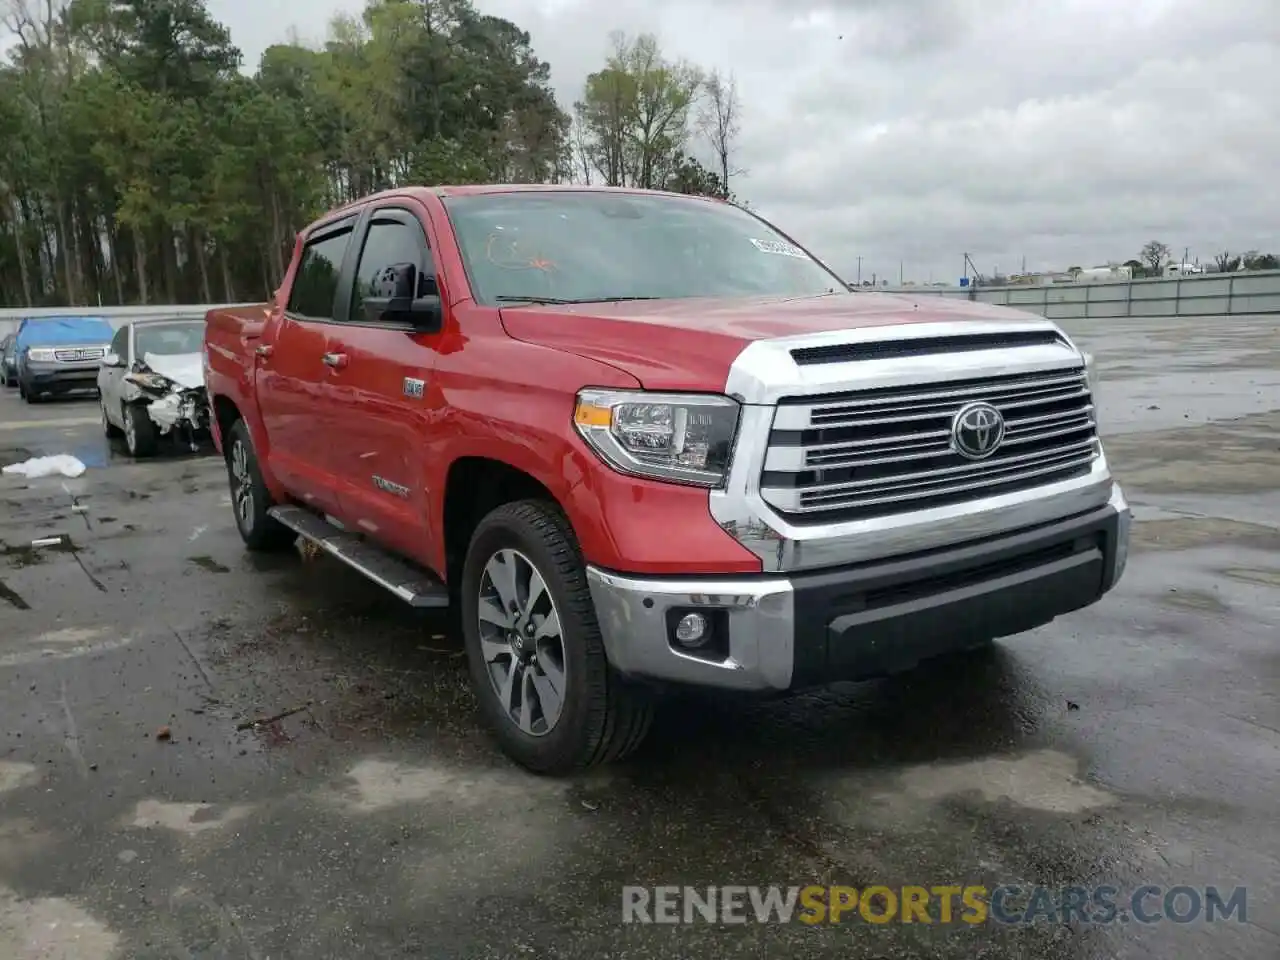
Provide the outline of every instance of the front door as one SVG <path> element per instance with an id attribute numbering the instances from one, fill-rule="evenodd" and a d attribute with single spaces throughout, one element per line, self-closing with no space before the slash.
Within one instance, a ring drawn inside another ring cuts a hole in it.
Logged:
<path id="1" fill-rule="evenodd" d="M 99 371 L 100 399 L 104 413 L 109 422 L 123 429 L 123 397 L 124 377 L 128 370 L 130 361 L 129 346 L 131 324 L 125 324 L 116 330 L 107 352 L 118 358 L 119 366 L 102 366 Z"/>
<path id="2" fill-rule="evenodd" d="M 334 325 L 326 350 L 336 359 L 329 385 L 334 405 L 341 408 L 339 428 L 333 434 L 334 453 L 340 458 L 342 513 L 347 522 L 421 563 L 429 562 L 428 544 L 432 542 L 427 504 L 426 438 L 440 403 L 439 393 L 430 386 L 442 333 L 424 333 L 405 323 L 368 320 L 363 309 L 363 296 L 371 295 L 378 276 L 393 264 L 413 263 L 419 269 L 419 296 L 436 292 L 436 275 L 430 246 L 421 218 L 426 212 L 406 199 L 375 208 L 366 221 L 344 323 Z"/>
<path id="3" fill-rule="evenodd" d="M 256 390 L 266 437 L 265 460 L 279 480 L 306 504 L 330 514 L 340 513 L 338 463 L 333 455 L 332 435 L 337 426 L 330 386 L 332 371 L 324 360 L 335 324 L 335 307 L 342 270 L 354 231 L 355 217 L 324 227 L 306 239 L 279 324 L 267 326 L 274 338 L 258 343 L 270 352 L 256 355 Z"/>

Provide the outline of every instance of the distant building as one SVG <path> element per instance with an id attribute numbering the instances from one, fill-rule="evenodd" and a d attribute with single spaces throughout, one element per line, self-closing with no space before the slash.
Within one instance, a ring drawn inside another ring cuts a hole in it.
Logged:
<path id="1" fill-rule="evenodd" d="M 1126 265 L 1113 264 L 1109 265 L 1092 267 L 1080 271 L 1076 279 L 1080 282 L 1109 282 L 1124 281 L 1132 279 L 1132 269 Z"/>

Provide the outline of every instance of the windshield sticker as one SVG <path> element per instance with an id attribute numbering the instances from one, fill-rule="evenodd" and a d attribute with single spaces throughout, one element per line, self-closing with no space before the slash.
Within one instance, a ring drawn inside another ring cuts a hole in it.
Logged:
<path id="1" fill-rule="evenodd" d="M 793 257 L 808 260 L 808 256 L 796 246 L 782 241 L 763 241 L 753 238 L 749 241 L 761 252 Z"/>

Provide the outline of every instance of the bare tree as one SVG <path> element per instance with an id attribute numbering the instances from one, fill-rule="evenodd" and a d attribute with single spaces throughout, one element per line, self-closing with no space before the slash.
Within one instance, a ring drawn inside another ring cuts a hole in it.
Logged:
<path id="1" fill-rule="evenodd" d="M 575 116 L 572 122 L 570 138 L 571 142 L 569 147 L 573 160 L 571 166 L 575 177 L 581 177 L 582 183 L 588 186 L 592 185 L 592 176 L 593 168 L 591 148 L 586 124 L 582 116 L 583 112 L 580 108 L 575 112 Z"/>
<path id="2" fill-rule="evenodd" d="M 731 73 L 727 78 L 715 69 L 704 83 L 704 103 L 698 119 L 698 129 L 710 143 L 719 165 L 718 172 L 727 195 L 729 191 L 730 176 L 742 175 L 745 171 L 731 167 L 730 157 L 739 133 L 741 105 L 735 77 Z"/>
<path id="3" fill-rule="evenodd" d="M 1169 259 L 1170 249 L 1167 244 L 1153 240 L 1143 246 L 1140 256 L 1150 276 L 1158 276 Z"/>
<path id="4" fill-rule="evenodd" d="M 1214 256 L 1217 271 L 1223 273 L 1236 271 L 1239 267 L 1241 263 L 1241 257 L 1238 255 L 1234 255 L 1227 251 L 1223 251 Z"/>

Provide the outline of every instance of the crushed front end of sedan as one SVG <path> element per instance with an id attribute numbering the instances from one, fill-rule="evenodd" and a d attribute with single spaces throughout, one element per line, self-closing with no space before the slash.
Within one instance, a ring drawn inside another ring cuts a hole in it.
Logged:
<path id="1" fill-rule="evenodd" d="M 177 430 L 176 438 L 185 439 L 193 451 L 198 449 L 197 437 L 209 431 L 210 412 L 200 355 L 160 355 L 148 353 L 134 363 L 132 368 L 124 377 L 125 403 L 142 405 L 159 435 L 166 436 Z"/>

